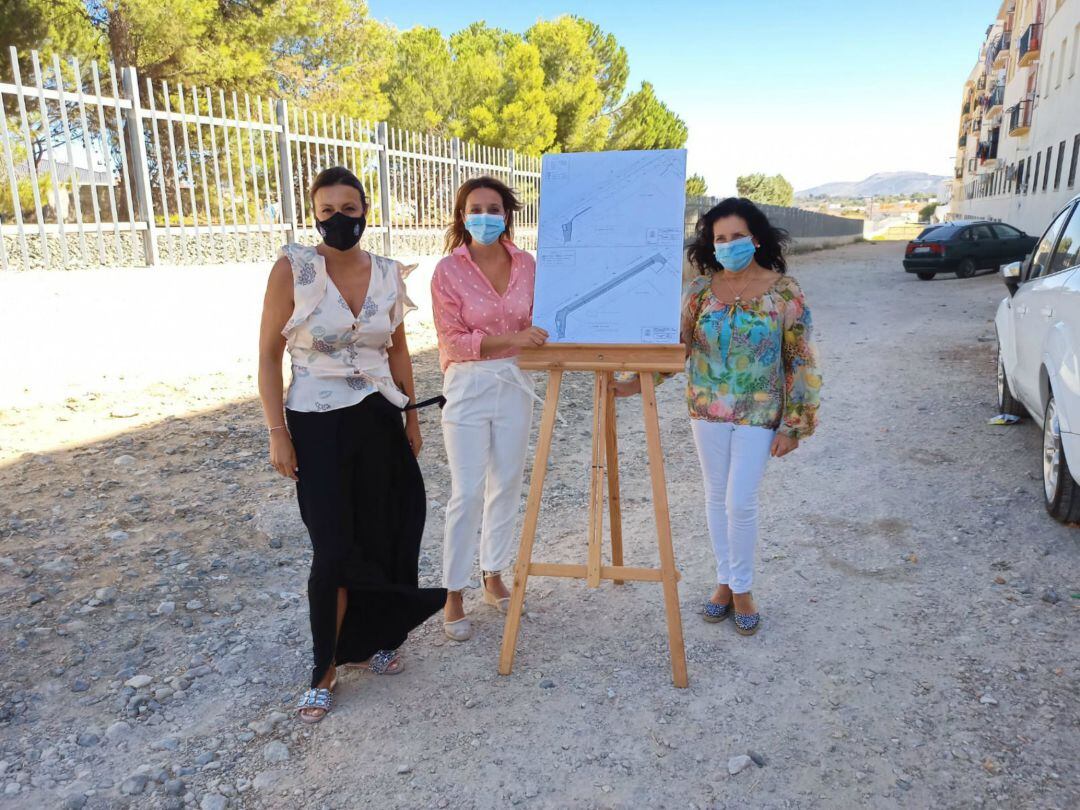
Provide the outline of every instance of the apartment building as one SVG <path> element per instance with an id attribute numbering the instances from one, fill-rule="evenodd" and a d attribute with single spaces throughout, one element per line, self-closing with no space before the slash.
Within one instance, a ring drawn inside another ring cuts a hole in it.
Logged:
<path id="1" fill-rule="evenodd" d="M 1005 0 L 988 30 L 977 61 L 964 86 L 952 198 L 951 218 L 982 218 L 1005 221 L 1033 234 L 1040 234 L 1060 207 L 1080 192 L 1080 0 Z"/>

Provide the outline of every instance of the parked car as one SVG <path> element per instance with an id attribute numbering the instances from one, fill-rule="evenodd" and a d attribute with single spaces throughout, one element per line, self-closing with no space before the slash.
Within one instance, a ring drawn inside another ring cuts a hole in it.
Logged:
<path id="1" fill-rule="evenodd" d="M 920 280 L 932 280 L 938 273 L 953 272 L 960 278 L 973 277 L 979 269 L 991 268 L 997 270 L 1001 265 L 1024 259 L 1039 240 L 1006 223 L 977 221 L 973 222 L 948 222 L 922 233 L 907 245 L 903 265 L 906 272 L 915 273 Z"/>
<path id="2" fill-rule="evenodd" d="M 1048 512 L 1061 522 L 1080 523 L 1080 378 L 1076 372 L 1080 364 L 1080 195 L 1069 202 L 1054 218 L 1028 259 L 1001 267 L 1001 273 L 1010 294 L 999 305 L 995 320 L 998 342 L 997 378 L 998 404 L 1001 412 L 1019 416 L 1029 414 L 1042 429 L 1042 467 L 1045 503 Z"/>

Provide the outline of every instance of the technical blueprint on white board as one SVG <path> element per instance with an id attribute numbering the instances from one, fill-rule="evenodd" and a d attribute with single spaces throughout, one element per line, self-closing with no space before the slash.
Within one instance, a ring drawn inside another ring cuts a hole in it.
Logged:
<path id="1" fill-rule="evenodd" d="M 544 155 L 542 164 L 536 282 L 533 323 L 549 331 L 551 343 L 678 344 L 685 201 L 686 150 L 655 150 L 554 154 Z"/>

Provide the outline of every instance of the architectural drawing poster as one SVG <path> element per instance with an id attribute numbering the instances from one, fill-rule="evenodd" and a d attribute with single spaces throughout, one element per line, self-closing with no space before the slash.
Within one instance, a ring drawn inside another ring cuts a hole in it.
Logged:
<path id="1" fill-rule="evenodd" d="M 678 344 L 685 201 L 686 150 L 653 150 L 547 154 L 542 161 L 536 284 L 533 323 L 549 331 L 551 343 Z"/>

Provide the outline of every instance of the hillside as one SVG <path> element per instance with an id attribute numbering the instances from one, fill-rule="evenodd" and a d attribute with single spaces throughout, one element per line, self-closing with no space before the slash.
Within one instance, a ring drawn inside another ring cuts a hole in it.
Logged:
<path id="1" fill-rule="evenodd" d="M 850 198 L 873 196 L 886 196 L 916 194 L 941 194 L 948 177 L 933 175 L 921 172 L 890 172 L 874 174 L 859 182 L 831 182 L 796 192 L 796 196 L 801 198 L 819 196 Z"/>

